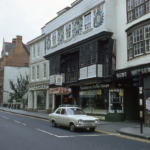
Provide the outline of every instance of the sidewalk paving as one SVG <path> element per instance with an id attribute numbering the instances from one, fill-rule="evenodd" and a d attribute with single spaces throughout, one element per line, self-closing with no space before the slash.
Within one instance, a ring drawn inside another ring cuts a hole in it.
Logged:
<path id="1" fill-rule="evenodd" d="M 115 123 L 113 122 L 99 121 L 99 125 L 102 125 L 98 127 L 102 130 L 103 130 L 107 131 L 104 129 L 111 128 L 111 131 L 117 132 L 116 131 L 122 134 L 128 135 L 132 136 L 137 137 L 148 139 L 150 140 L 150 127 L 144 127 L 143 125 L 143 133 L 140 133 L 140 127 L 139 122 L 132 122 L 128 121 L 122 122 L 115 122 Z M 37 112 L 28 112 L 24 110 L 11 109 L 11 108 L 0 107 L 0 110 L 8 112 L 11 112 L 16 114 L 20 114 L 28 116 L 33 116 L 37 118 L 46 119 L 48 120 L 48 114 L 44 111 L 46 110 L 40 110 Z M 107 126 L 109 127 L 104 128 L 102 127 Z"/>

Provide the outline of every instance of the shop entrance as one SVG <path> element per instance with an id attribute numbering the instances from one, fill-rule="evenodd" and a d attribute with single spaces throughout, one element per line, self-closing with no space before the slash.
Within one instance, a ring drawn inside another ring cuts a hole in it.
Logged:
<path id="1" fill-rule="evenodd" d="M 126 89 L 125 92 L 125 120 L 138 120 L 139 118 L 139 107 L 138 103 L 139 99 L 138 97 L 139 93 L 138 92 L 138 88 L 134 88 L 134 87 L 131 89 Z"/>

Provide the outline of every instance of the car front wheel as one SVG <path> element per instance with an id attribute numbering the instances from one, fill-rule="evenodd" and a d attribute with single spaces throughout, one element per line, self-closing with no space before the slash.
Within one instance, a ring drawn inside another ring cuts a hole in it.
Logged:
<path id="1" fill-rule="evenodd" d="M 56 122 L 53 120 L 52 122 L 52 126 L 55 127 L 57 126 Z"/>
<path id="2" fill-rule="evenodd" d="M 94 132 L 95 130 L 95 128 L 90 128 L 90 131 Z"/>
<path id="3" fill-rule="evenodd" d="M 70 125 L 70 131 L 74 132 L 75 130 L 76 129 L 74 124 L 72 122 Z"/>

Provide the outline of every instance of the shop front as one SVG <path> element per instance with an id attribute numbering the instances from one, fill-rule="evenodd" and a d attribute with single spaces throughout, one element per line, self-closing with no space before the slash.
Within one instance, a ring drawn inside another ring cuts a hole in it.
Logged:
<path id="1" fill-rule="evenodd" d="M 116 71 L 115 76 L 116 76 L 115 78 L 116 86 L 121 87 L 123 87 L 124 86 L 125 96 L 124 95 L 125 101 L 125 119 L 128 120 L 139 120 L 140 118 L 140 108 L 142 105 L 142 117 L 144 121 L 144 125 L 146 126 L 150 126 L 150 64 L 144 64 L 146 65 L 142 65 L 129 68 L 121 70 Z M 142 98 L 140 101 L 139 94 L 139 87 L 134 87 L 133 85 L 134 83 L 133 78 L 140 73 L 142 74 Z M 142 101 L 141 103 L 139 102 Z M 127 85 L 125 86 L 123 85 Z"/>
<path id="2" fill-rule="evenodd" d="M 124 90 L 122 89 L 112 87 L 114 86 L 110 83 L 108 84 L 98 84 L 85 86 L 81 86 L 80 89 L 80 107 L 89 115 L 95 116 L 101 120 L 112 121 L 123 121 L 124 119 Z"/>

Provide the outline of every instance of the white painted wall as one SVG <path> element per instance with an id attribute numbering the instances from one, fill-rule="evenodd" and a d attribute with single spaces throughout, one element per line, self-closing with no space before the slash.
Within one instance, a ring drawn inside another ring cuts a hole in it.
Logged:
<path id="1" fill-rule="evenodd" d="M 11 78 L 15 84 L 16 82 L 17 84 L 17 75 L 19 78 L 19 74 L 23 75 L 23 76 L 27 74 L 28 76 L 29 74 L 29 68 L 27 67 L 17 67 L 5 66 L 4 71 L 4 91 L 13 92 L 10 88 L 9 81 Z M 5 92 L 3 92 L 3 100 L 4 104 L 6 102 L 8 102 L 9 97 L 9 93 Z M 26 93 L 25 98 L 27 95 Z"/>
<path id="2" fill-rule="evenodd" d="M 79 4 L 72 8 L 68 11 L 58 17 L 47 24 L 46 23 L 45 32 L 47 36 L 49 34 L 61 27 L 72 21 L 80 16 L 84 17 L 83 16 L 89 11 L 92 10 L 93 13 L 93 9 L 100 4 L 104 5 L 103 6 L 104 18 L 104 22 L 98 27 L 93 27 L 91 31 L 87 33 L 84 34 L 84 33 L 73 38 L 69 41 L 61 44 L 56 47 L 46 51 L 46 54 L 49 54 L 61 49 L 78 42 L 80 41 L 88 38 L 103 31 L 109 31 L 114 33 L 112 38 L 116 38 L 116 8 L 116 0 L 83 0 L 83 1 L 79 3 Z M 92 20 L 93 22 L 93 19 Z M 84 29 L 83 30 L 84 32 Z"/>
<path id="3" fill-rule="evenodd" d="M 150 62 L 150 55 L 143 55 L 141 56 L 128 61 L 127 58 L 127 35 L 125 31 L 127 29 L 133 25 L 137 23 L 146 19 L 150 18 L 150 13 L 147 14 L 129 23 L 127 23 L 126 3 L 126 0 L 117 0 L 116 7 L 117 11 L 116 15 L 117 17 L 117 37 L 116 35 L 117 41 L 117 46 L 116 44 L 117 50 L 117 56 L 116 60 L 117 60 L 116 64 L 117 64 L 116 68 L 119 69 L 121 69 L 129 67 L 136 66 L 141 64 L 145 64 Z"/>

